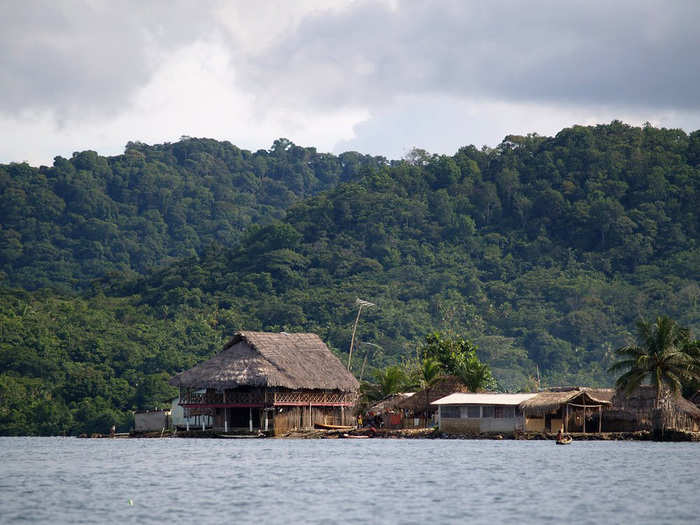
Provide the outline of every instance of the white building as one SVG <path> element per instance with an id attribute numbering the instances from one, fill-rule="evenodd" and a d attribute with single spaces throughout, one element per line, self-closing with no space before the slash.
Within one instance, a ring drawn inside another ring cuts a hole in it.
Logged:
<path id="1" fill-rule="evenodd" d="M 524 429 L 524 418 L 519 408 L 520 403 L 534 397 L 535 393 L 515 394 L 493 393 L 454 393 L 430 403 L 439 408 L 439 427 L 441 431 L 458 434 L 473 434 L 495 432 L 511 432 Z"/>
<path id="2" fill-rule="evenodd" d="M 185 429 L 189 428 L 194 429 L 201 429 L 203 424 L 205 428 L 211 428 L 213 423 L 213 419 L 211 415 L 195 413 L 194 414 L 190 413 L 188 418 L 186 415 L 186 409 L 180 405 L 180 399 L 179 397 L 172 400 L 170 414 L 172 425 L 175 428 Z M 191 409 L 190 408 L 188 412 L 197 412 Z"/>

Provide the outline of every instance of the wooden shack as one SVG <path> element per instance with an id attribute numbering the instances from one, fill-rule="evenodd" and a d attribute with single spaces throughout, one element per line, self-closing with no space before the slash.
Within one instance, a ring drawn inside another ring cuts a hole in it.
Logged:
<path id="1" fill-rule="evenodd" d="M 450 394 L 458 392 L 468 392 L 468 388 L 456 376 L 445 376 L 431 386 L 426 388 L 399 402 L 396 406 L 403 411 L 404 421 L 404 426 L 411 427 L 427 427 L 437 423 L 437 406 L 431 404 L 431 403 Z"/>
<path id="2" fill-rule="evenodd" d="M 213 417 L 213 429 L 221 431 L 246 430 L 251 432 L 261 430 L 280 434 L 294 429 L 311 428 L 317 423 L 343 425 L 351 420 L 353 407 L 356 401 L 359 384 L 317 335 L 309 333 L 271 333 L 244 331 L 236 334 L 217 355 L 191 369 L 178 374 L 169 383 L 180 388 L 180 403 L 186 410 L 208 410 Z"/>
<path id="3" fill-rule="evenodd" d="M 598 389 L 582 387 L 562 387 L 538 393 L 533 397 L 521 403 L 520 408 L 525 418 L 524 427 L 526 431 L 545 432 L 557 432 L 561 427 L 566 432 L 602 432 L 602 412 L 612 405 L 612 399 L 615 393 L 614 389 Z"/>
<path id="4" fill-rule="evenodd" d="M 613 399 L 612 407 L 603 414 L 603 424 L 605 431 L 636 431 L 641 430 L 668 429 L 692 431 L 700 431 L 700 409 L 692 402 L 679 395 L 668 394 L 662 397 L 660 406 L 656 408 L 656 389 L 649 385 L 643 385 L 628 395 L 622 392 L 616 392 Z"/>

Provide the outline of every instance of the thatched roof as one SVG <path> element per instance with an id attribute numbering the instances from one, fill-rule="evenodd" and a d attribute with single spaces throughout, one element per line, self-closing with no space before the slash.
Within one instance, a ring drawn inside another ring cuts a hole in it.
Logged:
<path id="1" fill-rule="evenodd" d="M 237 333 L 221 352 L 210 359 L 173 377 L 169 382 L 173 386 L 192 388 L 234 388 L 242 386 L 265 387 L 280 387 L 292 389 L 317 389 L 353 392 L 358 390 L 359 384 L 316 334 L 308 333 L 270 333 L 245 331 Z"/>
<path id="2" fill-rule="evenodd" d="M 368 411 L 378 413 L 385 412 L 383 411 L 396 409 L 399 403 L 404 400 L 414 395 L 413 391 L 406 393 L 398 393 L 390 395 L 379 401 L 375 403 L 368 408 Z"/>
<path id="3" fill-rule="evenodd" d="M 455 376 L 445 376 L 437 381 L 434 385 L 429 388 L 417 392 L 412 396 L 399 402 L 397 406 L 401 409 L 412 410 L 418 412 L 425 411 L 427 405 L 452 393 L 459 392 L 468 392 L 468 388 Z M 434 410 L 436 407 L 430 407 L 429 410 Z"/>
<path id="4" fill-rule="evenodd" d="M 694 404 L 700 408 L 700 390 L 699 390 L 695 392 L 695 393 L 689 400 L 694 403 Z"/>
<path id="5" fill-rule="evenodd" d="M 597 389 L 581 387 L 573 387 L 569 389 L 556 389 L 556 391 L 550 391 L 540 392 L 535 396 L 527 400 L 520 404 L 520 408 L 525 415 L 541 416 L 556 410 L 561 406 L 567 403 L 572 402 L 579 404 L 594 405 L 611 405 L 615 393 L 614 389 Z"/>
<path id="6" fill-rule="evenodd" d="M 620 391 L 616 393 L 613 400 L 613 408 L 623 411 L 650 411 L 654 408 L 656 399 L 656 391 L 654 387 L 649 385 L 643 385 L 628 395 Z M 668 397 L 670 407 L 695 419 L 700 420 L 700 409 L 692 402 L 684 398 L 680 395 Z"/>

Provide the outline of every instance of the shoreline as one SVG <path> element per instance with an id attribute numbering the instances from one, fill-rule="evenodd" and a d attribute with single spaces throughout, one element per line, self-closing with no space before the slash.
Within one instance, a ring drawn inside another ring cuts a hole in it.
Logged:
<path id="1" fill-rule="evenodd" d="M 114 436 L 104 435 L 80 436 L 87 438 L 171 438 L 194 439 L 427 439 L 498 440 L 555 441 L 556 433 L 525 432 L 472 434 L 448 434 L 435 429 L 381 429 L 363 428 L 346 431 L 314 429 L 292 431 L 276 436 L 271 432 L 265 433 L 233 432 L 225 433 L 220 431 L 206 430 L 151 432 L 133 432 Z M 700 432 L 666 430 L 662 435 L 647 430 L 631 432 L 584 433 L 569 433 L 574 441 L 645 441 L 668 442 L 700 442 Z"/>

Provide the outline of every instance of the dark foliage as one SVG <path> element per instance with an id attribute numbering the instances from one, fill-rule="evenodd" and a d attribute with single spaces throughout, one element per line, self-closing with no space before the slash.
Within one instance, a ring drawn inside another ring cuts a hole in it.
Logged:
<path id="1" fill-rule="evenodd" d="M 337 352 L 347 352 L 357 296 L 378 305 L 363 312 L 358 328 L 356 359 L 368 361 L 366 378 L 376 369 L 417 356 L 418 342 L 433 329 L 461 334 L 476 345 L 478 358 L 489 365 L 500 386 L 514 390 L 528 383 L 538 368 L 546 384 L 610 385 L 614 380 L 605 372 L 615 359 L 613 349 L 629 343 L 637 320 L 665 313 L 697 334 L 700 267 L 700 138 L 677 130 L 631 127 L 615 121 L 608 125 L 567 128 L 554 137 L 508 136 L 496 149 L 464 147 L 453 156 L 431 156 L 420 150 L 392 164 L 356 154 L 325 155 L 278 140 L 269 152 L 246 153 L 228 144 L 194 139 L 163 146 L 130 145 L 125 155 L 108 160 L 87 152 L 38 170 L 20 164 L 0 168 L 3 269 L 10 283 L 28 288 L 86 282 L 99 277 L 85 297 L 67 298 L 42 292 L 9 292 L 3 301 L 1 397 L 26 408 L 19 417 L 13 411 L 0 413 L 0 432 L 53 432 L 39 415 L 43 403 L 72 418 L 70 430 L 93 428 L 113 410 L 125 418 L 128 408 L 167 399 L 161 378 L 212 354 L 223 339 L 237 329 L 316 332 Z M 128 387 L 122 397 L 111 397 L 109 382 L 123 380 Z M 177 262 L 147 273 L 148 267 L 186 256 Z M 89 251 L 92 241 L 102 246 L 101 257 Z M 44 344 L 34 340 L 34 330 L 47 335 Z M 177 192 L 159 202 L 160 190 Z M 116 270 L 137 278 L 109 277 Z M 22 311 L 44 316 L 30 322 Z M 114 227 L 91 230 L 106 222 Z"/>

